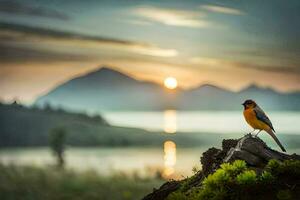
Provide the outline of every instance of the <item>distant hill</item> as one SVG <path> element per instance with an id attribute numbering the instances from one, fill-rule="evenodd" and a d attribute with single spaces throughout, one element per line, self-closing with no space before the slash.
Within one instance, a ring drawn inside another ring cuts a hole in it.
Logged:
<path id="1" fill-rule="evenodd" d="M 58 111 L 48 107 L 44 109 L 32 108 L 27 108 L 15 103 L 10 105 L 0 103 L 0 148 L 7 147 L 41 146 L 47 146 L 49 132 L 54 128 L 60 127 L 65 129 L 67 133 L 67 144 L 74 146 L 162 146 L 165 140 L 171 139 L 180 145 L 197 145 L 206 143 L 209 144 L 213 138 L 202 139 L 196 140 L 190 136 L 184 135 L 170 135 L 159 133 L 153 133 L 141 129 L 110 126 L 100 115 L 91 117 L 84 114 L 76 113 L 70 113 L 60 109 Z"/>
<path id="2" fill-rule="evenodd" d="M 135 111 L 142 110 L 163 110 L 167 109 L 188 110 L 234 110 L 241 109 L 241 103 L 246 99 L 250 98 L 255 100 L 267 110 L 300 110 L 300 93 L 280 93 L 268 88 L 261 88 L 255 85 L 252 85 L 238 92 L 234 92 L 211 85 L 203 85 L 199 87 L 188 90 L 178 89 L 171 91 L 164 88 L 160 85 L 155 83 L 140 81 L 120 72 L 106 67 L 103 67 L 98 70 L 92 72 L 88 74 L 72 79 L 58 86 L 48 93 L 38 98 L 34 104 L 41 106 L 48 104 L 73 110 L 101 112 L 102 111 L 113 111 L 131 110 Z"/>
<path id="3" fill-rule="evenodd" d="M 124 146 L 140 142 L 143 135 L 148 132 L 138 129 L 112 127 L 100 116 L 91 117 L 84 114 L 76 113 L 71 113 L 61 110 L 54 110 L 48 107 L 42 110 L 35 108 L 27 108 L 15 103 L 11 105 L 0 104 L 0 147 L 23 146 L 44 146 L 48 145 L 48 136 L 51 129 L 58 127 L 64 128 L 67 132 L 67 144 L 77 146 L 93 146 L 97 145 L 112 146 Z M 133 134 L 129 136 L 128 134 Z"/>

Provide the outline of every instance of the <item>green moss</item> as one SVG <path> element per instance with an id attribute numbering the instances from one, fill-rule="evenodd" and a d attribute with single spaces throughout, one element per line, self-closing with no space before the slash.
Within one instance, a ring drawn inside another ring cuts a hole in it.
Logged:
<path id="1" fill-rule="evenodd" d="M 267 171 L 263 171 L 263 172 L 260 177 L 259 177 L 261 182 L 270 183 L 274 181 L 275 179 L 275 178 L 271 173 Z"/>
<path id="2" fill-rule="evenodd" d="M 267 166 L 266 165 L 266 170 L 270 172 L 275 175 L 279 176 L 283 174 L 288 173 L 292 174 L 296 176 L 300 176 L 300 161 L 289 160 L 283 161 L 285 162 L 280 162 L 276 160 L 270 160 Z"/>
<path id="3" fill-rule="evenodd" d="M 255 172 L 256 171 L 251 170 L 247 170 L 238 175 L 237 176 L 236 178 L 237 184 L 244 185 L 248 185 L 255 184 L 255 183 L 257 180 L 257 176 Z"/>
<path id="4" fill-rule="evenodd" d="M 228 173 L 232 176 L 234 176 L 242 172 L 247 169 L 246 162 L 242 160 L 238 160 L 234 161 L 232 164 L 226 163 L 225 163 L 221 165 L 221 169 L 225 170 Z"/>
<path id="5" fill-rule="evenodd" d="M 230 177 L 228 173 L 225 170 L 221 169 L 220 169 L 215 172 L 215 173 L 208 176 L 203 182 L 203 186 L 208 187 L 222 187 L 224 184 L 225 183 L 230 181 Z"/>
<path id="6" fill-rule="evenodd" d="M 254 170 L 249 169 L 244 161 L 239 161 L 239 160 L 232 163 L 233 164 L 227 163 L 222 164 L 218 170 L 204 179 L 202 183 L 195 187 L 189 187 L 189 182 L 194 179 L 192 177 L 184 181 L 180 189 L 172 193 L 168 196 L 167 200 L 174 200 L 178 199 L 187 200 L 211 200 L 234 199 L 248 200 L 249 199 L 280 199 L 284 200 L 291 199 L 296 199 L 300 196 L 299 191 L 299 186 L 297 182 L 300 178 L 300 161 L 286 160 L 288 161 L 281 162 L 274 160 L 270 161 L 261 174 L 257 174 Z"/>

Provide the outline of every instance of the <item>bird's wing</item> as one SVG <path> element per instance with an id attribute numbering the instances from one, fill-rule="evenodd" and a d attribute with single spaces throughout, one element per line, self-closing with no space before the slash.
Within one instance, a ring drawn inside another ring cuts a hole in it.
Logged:
<path id="1" fill-rule="evenodd" d="M 266 115 L 262 109 L 258 106 L 257 105 L 254 109 L 254 111 L 256 115 L 257 119 L 265 123 L 275 132 L 275 131 L 271 122 L 267 115 Z"/>

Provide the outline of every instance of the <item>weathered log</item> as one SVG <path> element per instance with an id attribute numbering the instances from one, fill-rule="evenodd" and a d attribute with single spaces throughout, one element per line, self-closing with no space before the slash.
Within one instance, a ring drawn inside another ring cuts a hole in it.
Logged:
<path id="1" fill-rule="evenodd" d="M 231 147 L 228 151 L 224 159 L 223 158 L 223 162 L 231 162 L 235 160 L 244 160 L 250 166 L 258 168 L 262 168 L 267 164 L 269 160 L 274 159 L 281 161 L 286 160 L 292 159 L 296 160 L 300 160 L 300 156 L 295 154 L 291 154 L 291 155 L 284 153 L 279 152 L 268 147 L 260 138 L 251 136 L 252 135 L 247 135 L 240 139 L 239 139 L 237 144 L 235 147 Z"/>

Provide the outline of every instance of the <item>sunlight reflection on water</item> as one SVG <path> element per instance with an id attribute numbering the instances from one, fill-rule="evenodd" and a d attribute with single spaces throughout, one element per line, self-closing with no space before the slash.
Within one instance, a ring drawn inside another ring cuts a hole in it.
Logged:
<path id="1" fill-rule="evenodd" d="M 175 172 L 176 158 L 176 143 L 170 140 L 166 140 L 164 143 L 164 149 L 163 147 L 164 153 L 164 167 L 162 175 L 164 178 L 168 178 L 172 176 Z M 164 112 L 164 125 L 163 123 L 164 128 L 164 132 L 168 134 L 175 134 L 177 130 L 177 114 L 176 110 L 167 110 L 165 111 Z"/>
<path id="2" fill-rule="evenodd" d="M 176 110 L 168 110 L 164 111 L 164 132 L 169 133 L 176 133 L 177 129 L 177 114 Z"/>
<path id="3" fill-rule="evenodd" d="M 176 144 L 172 141 L 168 140 L 170 141 L 165 141 L 164 146 L 164 165 L 163 176 L 164 178 L 168 178 L 170 176 L 175 172 L 176 156 Z"/>

